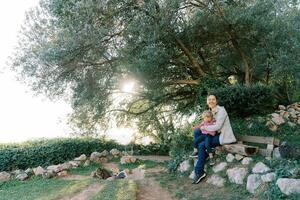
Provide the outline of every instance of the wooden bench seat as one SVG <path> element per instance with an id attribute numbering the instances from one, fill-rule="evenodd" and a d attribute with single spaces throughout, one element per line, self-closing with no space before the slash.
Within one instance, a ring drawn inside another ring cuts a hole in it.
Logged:
<path id="1" fill-rule="evenodd" d="M 231 153 L 235 153 L 246 156 L 250 156 L 254 155 L 258 153 L 259 154 L 267 157 L 271 157 L 274 147 L 280 145 L 280 140 L 273 137 L 250 136 L 243 136 L 239 135 L 238 137 L 237 135 L 237 143 L 225 145 L 222 146 L 223 149 Z M 265 144 L 266 148 L 260 147 L 263 145 L 255 145 L 257 144 Z"/>

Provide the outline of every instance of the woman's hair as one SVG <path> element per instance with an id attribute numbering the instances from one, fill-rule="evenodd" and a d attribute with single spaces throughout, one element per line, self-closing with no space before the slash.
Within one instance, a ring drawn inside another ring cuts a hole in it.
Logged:
<path id="1" fill-rule="evenodd" d="M 208 94 L 210 95 L 207 95 L 207 100 L 208 98 L 208 97 L 213 96 L 214 96 L 216 100 L 217 100 L 217 99 L 216 95 L 212 94 Z"/>
<path id="2" fill-rule="evenodd" d="M 209 110 L 207 110 L 202 113 L 202 118 L 209 117 L 213 118 L 213 113 Z"/>

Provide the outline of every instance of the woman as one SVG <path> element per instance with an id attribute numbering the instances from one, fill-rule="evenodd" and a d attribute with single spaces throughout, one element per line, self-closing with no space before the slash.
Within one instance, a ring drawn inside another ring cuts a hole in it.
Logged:
<path id="1" fill-rule="evenodd" d="M 230 123 L 228 115 L 224 107 L 217 105 L 217 101 L 216 96 L 210 94 L 207 98 L 207 104 L 209 108 L 213 113 L 214 117 L 216 121 L 214 125 L 204 126 L 201 127 L 201 131 L 216 131 L 219 133 L 212 137 L 211 142 L 211 146 L 214 147 L 225 144 L 236 142 L 236 139 L 233 133 Z M 205 171 L 204 170 L 205 161 L 207 156 L 205 144 L 205 140 L 198 145 L 198 160 L 195 167 L 195 177 L 193 181 L 194 184 L 198 184 L 206 175 Z M 195 140 L 201 133 L 202 132 L 198 131 L 194 133 Z"/>

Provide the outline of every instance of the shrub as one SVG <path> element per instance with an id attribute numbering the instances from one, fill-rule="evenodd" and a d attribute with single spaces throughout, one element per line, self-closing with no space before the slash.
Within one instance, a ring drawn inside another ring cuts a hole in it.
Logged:
<path id="1" fill-rule="evenodd" d="M 92 152 L 96 151 L 100 152 L 104 150 L 110 150 L 116 148 L 122 151 L 126 149 L 126 150 L 130 150 L 129 148 L 123 145 L 118 144 L 111 140 L 106 140 L 102 138 L 75 138 L 69 139 L 65 138 L 63 139 L 58 139 L 42 140 L 30 141 L 18 144 L 0 145 L 0 171 L 8 171 L 16 169 L 25 169 L 29 167 L 46 166 L 62 163 L 66 161 L 71 160 L 81 155 L 81 154 L 85 154 L 89 156 Z M 166 145 L 152 144 L 150 145 L 134 145 L 133 150 L 134 148 L 135 153 L 146 155 L 167 155 L 169 149 Z"/>
<path id="2" fill-rule="evenodd" d="M 18 169 L 24 169 L 28 167 L 44 166 L 61 163 L 74 158 L 82 154 L 90 155 L 94 151 L 101 151 L 107 149 L 117 148 L 122 147 L 116 143 L 112 141 L 108 141 L 103 139 L 87 138 L 83 138 L 81 139 L 77 138 L 75 139 L 58 139 L 44 140 L 32 141 L 19 144 L 7 145 L 0 147 L 0 171 Z"/>
<path id="3" fill-rule="evenodd" d="M 213 89 L 208 93 L 216 95 L 218 100 L 218 104 L 224 106 L 229 114 L 235 116 L 244 117 L 249 116 L 255 114 L 263 114 L 270 113 L 275 107 L 276 102 L 274 100 L 273 93 L 271 88 L 266 86 L 256 84 L 256 85 L 247 86 L 241 85 L 237 85 L 229 86 L 217 89 Z"/>
<path id="4" fill-rule="evenodd" d="M 171 160 L 168 164 L 168 169 L 171 171 L 176 171 L 177 168 L 181 162 L 187 158 L 188 154 L 192 151 L 193 147 L 192 142 L 192 136 L 191 132 L 193 132 L 188 130 L 184 130 L 182 131 L 178 131 L 176 134 L 172 135 L 172 138 L 170 146 L 170 152 Z"/>

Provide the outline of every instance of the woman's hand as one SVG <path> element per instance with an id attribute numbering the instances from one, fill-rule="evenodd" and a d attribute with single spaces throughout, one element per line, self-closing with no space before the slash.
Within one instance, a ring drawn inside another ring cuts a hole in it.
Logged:
<path id="1" fill-rule="evenodd" d="M 202 131 L 206 130 L 205 129 L 204 126 L 201 126 L 200 129 Z"/>

